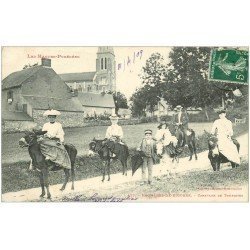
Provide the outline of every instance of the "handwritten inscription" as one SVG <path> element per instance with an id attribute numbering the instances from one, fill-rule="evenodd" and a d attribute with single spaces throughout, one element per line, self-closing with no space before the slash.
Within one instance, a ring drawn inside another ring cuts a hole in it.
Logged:
<path id="1" fill-rule="evenodd" d="M 132 195 L 127 195 L 123 197 L 113 196 L 114 195 L 106 196 L 102 196 L 97 193 L 93 193 L 95 194 L 88 196 L 82 195 L 78 195 L 73 198 L 70 198 L 64 197 L 62 201 L 76 201 L 93 202 L 119 202 L 130 201 L 134 201 L 138 199 L 136 196 Z"/>
<path id="2" fill-rule="evenodd" d="M 140 50 L 135 52 L 134 51 L 133 56 L 129 57 L 131 56 L 127 56 L 127 58 L 123 60 L 123 63 L 118 63 L 117 68 L 119 70 L 123 70 L 124 72 L 126 68 L 129 67 L 136 62 L 137 59 L 141 59 L 143 54 L 143 50 Z"/>

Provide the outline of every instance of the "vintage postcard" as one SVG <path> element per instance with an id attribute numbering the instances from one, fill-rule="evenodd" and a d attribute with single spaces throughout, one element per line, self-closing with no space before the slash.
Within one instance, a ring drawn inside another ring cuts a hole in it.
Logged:
<path id="1" fill-rule="evenodd" d="M 2 191 L 1 195 L 2 202 L 248 202 L 249 192 L 248 134 L 249 112 L 248 100 L 249 62 L 249 47 L 124 47 L 100 46 L 98 47 L 2 47 L 1 65 L 2 69 L 1 90 L 2 144 L 1 165 Z"/>

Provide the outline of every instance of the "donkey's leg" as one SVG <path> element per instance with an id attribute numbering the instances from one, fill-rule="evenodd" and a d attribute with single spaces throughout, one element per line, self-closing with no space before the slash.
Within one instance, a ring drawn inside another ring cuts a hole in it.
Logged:
<path id="1" fill-rule="evenodd" d="M 72 183 L 71 190 L 74 190 L 74 186 L 75 176 L 75 168 L 74 164 L 72 164 L 71 171 L 71 177 Z"/>
<path id="2" fill-rule="evenodd" d="M 107 171 L 108 177 L 108 181 L 110 181 L 110 160 L 108 160 L 107 163 Z"/>
<path id="3" fill-rule="evenodd" d="M 41 198 L 44 197 L 45 193 L 44 180 L 43 176 L 43 172 L 41 172 L 43 171 L 39 172 L 39 178 L 42 191 L 42 194 L 40 196 Z"/>
<path id="4" fill-rule="evenodd" d="M 44 183 L 47 191 L 47 198 L 50 199 L 51 197 L 51 195 L 49 189 L 49 183 L 48 176 L 49 172 L 47 167 L 46 167 L 42 169 L 44 179 Z"/>
<path id="5" fill-rule="evenodd" d="M 60 190 L 63 191 L 64 190 L 69 179 L 70 174 L 70 170 L 68 169 L 63 168 L 65 169 L 63 169 L 65 174 L 65 179 L 63 185 Z"/>
<path id="6" fill-rule="evenodd" d="M 103 176 L 102 181 L 103 183 L 105 179 L 106 169 L 106 161 L 103 161 L 102 165 L 103 163 Z"/>
<path id="7" fill-rule="evenodd" d="M 193 153 L 193 148 L 191 144 L 189 142 L 188 146 L 190 154 L 189 161 L 193 160 L 192 159 Z"/>
<path id="8" fill-rule="evenodd" d="M 216 166 L 215 164 L 216 171 L 220 171 L 220 159 L 216 159 L 216 164 L 215 162 Z"/>
<path id="9" fill-rule="evenodd" d="M 192 141 L 193 150 L 195 155 L 195 160 L 199 159 L 198 158 L 197 155 L 196 146 L 195 139 L 193 140 Z"/>
<path id="10" fill-rule="evenodd" d="M 125 165 L 125 176 L 127 176 L 127 159 L 126 158 L 124 163 Z"/>

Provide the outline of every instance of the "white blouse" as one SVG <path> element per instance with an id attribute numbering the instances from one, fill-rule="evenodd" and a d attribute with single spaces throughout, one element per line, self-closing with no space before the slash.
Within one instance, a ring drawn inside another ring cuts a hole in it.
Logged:
<path id="1" fill-rule="evenodd" d="M 104 136 L 108 139 L 110 139 L 112 137 L 117 136 L 122 139 L 123 137 L 123 132 L 122 128 L 118 125 L 117 124 L 109 126 L 106 132 L 106 136 Z"/>
<path id="2" fill-rule="evenodd" d="M 226 137 L 230 136 L 230 138 L 233 134 L 232 122 L 229 120 L 225 118 L 221 119 L 217 119 L 213 124 L 211 132 L 213 134 L 215 134 L 217 129 L 217 133 L 218 137 L 224 136 Z"/>
<path id="3" fill-rule="evenodd" d="M 59 140 L 62 142 L 64 142 L 64 132 L 61 124 L 57 122 L 53 123 L 47 122 L 49 123 L 45 123 L 42 129 L 42 131 L 47 131 L 47 133 L 48 137 L 55 138 L 61 139 Z"/>

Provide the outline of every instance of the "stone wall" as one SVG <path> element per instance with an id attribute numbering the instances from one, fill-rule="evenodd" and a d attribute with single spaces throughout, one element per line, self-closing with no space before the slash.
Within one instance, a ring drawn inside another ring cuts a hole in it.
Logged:
<path id="1" fill-rule="evenodd" d="M 29 130 L 33 128 L 37 125 L 35 122 L 31 121 L 3 121 L 2 124 L 2 131 L 5 132 L 9 133 L 16 132 L 22 132 L 26 130 Z"/>
<path id="2" fill-rule="evenodd" d="M 111 124 L 110 120 L 88 120 L 84 119 L 84 113 L 78 112 L 65 112 L 61 111 L 61 115 L 57 117 L 57 121 L 61 123 L 63 127 L 63 128 L 72 127 L 84 127 L 103 126 L 107 126 L 111 125 Z M 44 110 L 33 110 L 33 116 L 34 122 L 32 121 L 2 121 L 2 131 L 5 132 L 9 133 L 14 132 L 23 132 L 23 131 L 31 129 L 37 126 L 37 125 L 42 127 L 49 120 L 45 117 L 43 117 Z M 137 119 L 122 119 L 120 120 L 119 121 L 119 125 L 133 125 L 141 123 L 141 120 Z"/>
<path id="3" fill-rule="evenodd" d="M 57 121 L 61 123 L 63 127 L 63 128 L 68 127 L 83 127 L 84 125 L 84 113 L 82 112 L 74 112 L 60 111 L 61 115 L 57 117 Z M 33 110 L 33 118 L 36 123 L 40 126 L 43 126 L 44 123 L 48 122 L 48 118 L 43 116 L 43 115 L 45 111 L 43 110 Z"/>
<path id="4" fill-rule="evenodd" d="M 85 118 L 87 115 L 92 116 L 95 114 L 97 115 L 101 115 L 107 113 L 105 114 L 110 114 L 110 115 L 114 113 L 115 112 L 115 108 L 111 108 L 95 107 L 89 107 L 83 106 L 83 109 L 85 113 Z"/>

